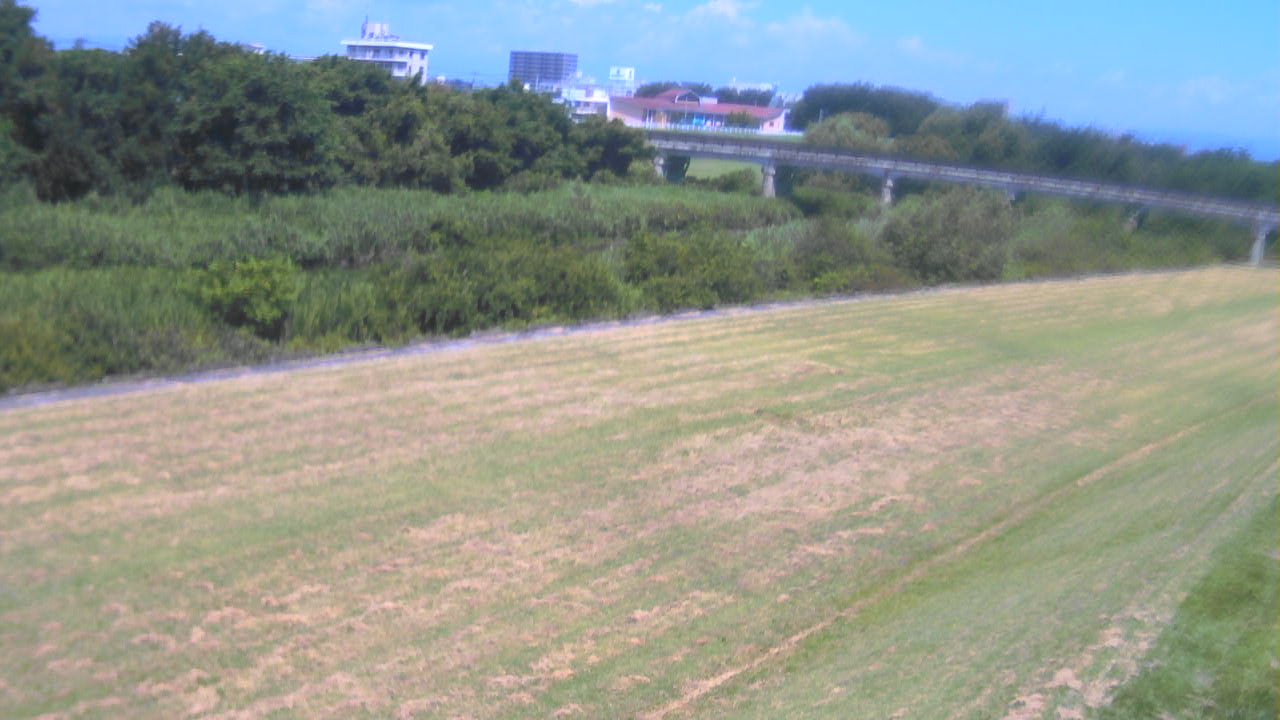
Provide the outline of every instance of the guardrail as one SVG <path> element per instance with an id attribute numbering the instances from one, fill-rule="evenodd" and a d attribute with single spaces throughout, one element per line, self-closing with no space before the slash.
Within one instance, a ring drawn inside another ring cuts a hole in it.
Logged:
<path id="1" fill-rule="evenodd" d="M 736 136 L 718 136 L 708 133 L 684 133 L 650 130 L 648 134 L 649 144 L 667 153 L 746 160 L 769 166 L 783 165 L 873 174 L 887 179 L 902 178 L 976 185 L 1014 192 L 1034 192 L 1082 199 L 1157 207 L 1230 220 L 1250 225 L 1263 236 L 1280 225 L 1280 209 L 1261 204 L 1147 188 L 934 162 L 901 156 L 879 155 L 812 147 L 791 142 Z"/>

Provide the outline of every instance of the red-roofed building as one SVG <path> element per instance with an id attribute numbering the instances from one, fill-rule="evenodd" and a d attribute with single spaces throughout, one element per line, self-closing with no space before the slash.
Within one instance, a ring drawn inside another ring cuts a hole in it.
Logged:
<path id="1" fill-rule="evenodd" d="M 758 124 L 756 131 L 762 134 L 778 134 L 784 132 L 786 111 L 781 108 L 719 103 L 712 98 L 701 98 L 688 88 L 673 88 L 653 97 L 636 97 L 614 96 L 610 98 L 609 119 L 621 119 L 627 126 L 705 130 L 725 130 L 735 127 L 729 121 L 729 116 L 734 115 L 736 120 L 748 118 Z"/>

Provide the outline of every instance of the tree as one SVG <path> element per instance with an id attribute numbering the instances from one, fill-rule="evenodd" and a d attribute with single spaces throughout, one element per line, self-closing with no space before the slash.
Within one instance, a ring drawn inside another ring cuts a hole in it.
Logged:
<path id="1" fill-rule="evenodd" d="M 652 159 L 654 151 L 647 143 L 644 134 L 638 130 L 626 127 L 619 119 L 608 121 L 598 117 L 591 117 L 573 127 L 571 138 L 584 163 L 583 172 L 586 177 L 590 178 L 601 172 L 607 172 L 619 177 L 626 177 L 634 161 Z"/>
<path id="2" fill-rule="evenodd" d="M 170 182 L 178 161 L 177 120 L 180 101 L 189 94 L 188 82 L 201 64 L 241 52 L 235 45 L 219 42 L 206 32 L 202 31 L 184 36 L 179 28 L 160 22 L 152 22 L 145 33 L 133 39 L 125 49 L 120 110 L 125 139 L 119 153 L 120 173 L 130 182 L 154 185 Z"/>
<path id="3" fill-rule="evenodd" d="M 306 64 L 305 68 L 314 86 L 328 102 L 333 113 L 341 117 L 358 118 L 386 103 L 396 93 L 397 87 L 392 77 L 383 69 L 371 63 L 354 61 L 337 55 L 326 55 Z"/>
<path id="4" fill-rule="evenodd" d="M 483 91 L 476 94 L 478 100 L 493 105 L 495 123 L 510 134 L 510 156 L 514 163 L 513 172 L 526 171 L 536 173 L 567 177 L 582 174 L 578 159 L 569 147 L 568 140 L 573 124 L 563 109 L 542 93 L 525 91 L 520 84 L 512 82 L 494 89 Z"/>
<path id="5" fill-rule="evenodd" d="M 951 162 L 959 160 L 959 154 L 945 138 L 935 134 L 924 134 L 904 137 L 896 140 L 897 149 L 902 153 L 913 157 Z"/>
<path id="6" fill-rule="evenodd" d="M 19 177 L 19 173 L 29 159 L 29 153 L 13 139 L 12 130 L 12 123 L 0 114 L 0 188 L 14 181 Z"/>
<path id="7" fill-rule="evenodd" d="M 643 84 L 635 91 L 635 97 L 654 97 L 668 90 L 676 88 L 685 88 L 700 96 L 710 96 L 714 95 L 711 85 L 701 82 L 688 81 L 684 82 L 666 81 L 660 81 Z"/>
<path id="8" fill-rule="evenodd" d="M 945 141 L 956 153 L 961 161 L 996 167 L 1029 167 L 1032 162 L 1031 139 L 1026 129 L 1008 118 L 1006 104 L 993 101 L 983 101 L 964 108 L 942 107 L 920 124 L 919 134 L 923 136 L 935 136 Z"/>
<path id="9" fill-rule="evenodd" d="M 33 8 L 18 5 L 12 0 L 0 0 L 0 184 L 13 180 L 29 169 L 41 138 L 38 122 L 40 107 L 30 93 L 31 85 L 45 73 L 53 58 L 53 50 L 48 41 L 35 34 L 30 27 L 37 13 Z"/>
<path id="10" fill-rule="evenodd" d="M 16 99 L 24 85 L 43 73 L 52 59 L 53 51 L 52 45 L 45 39 L 35 34 L 30 25 L 36 16 L 35 8 L 15 4 L 15 0 L 0 0 L 0 110 Z"/>
<path id="11" fill-rule="evenodd" d="M 879 117 L 887 123 L 890 137 L 899 137 L 916 133 L 921 122 L 942 105 L 941 101 L 926 93 L 891 87 L 876 87 L 866 83 L 818 85 L 809 87 L 789 115 L 790 125 L 803 130 L 813 123 L 819 122 L 829 116 L 845 112 L 861 112 Z"/>
<path id="12" fill-rule="evenodd" d="M 330 185 L 337 178 L 332 151 L 332 116 L 322 95 L 307 81 L 303 70 L 283 56 L 241 52 L 202 61 L 189 79 L 189 93 L 179 106 L 177 123 L 178 181 L 188 189 L 214 188 L 234 193 L 274 193 L 309 190 Z"/>
<path id="13" fill-rule="evenodd" d="M 749 105 L 767 107 L 771 104 L 775 95 L 775 91 L 771 89 L 736 89 L 728 86 L 715 89 L 714 94 L 720 103 Z"/>
<path id="14" fill-rule="evenodd" d="M 466 187 L 465 166 L 451 154 L 448 139 L 422 96 L 416 93 L 399 93 L 380 105 L 374 106 L 356 121 L 341 124 L 344 129 L 353 133 L 354 143 L 341 144 L 340 161 L 354 180 L 362 184 L 433 189 L 439 192 L 452 192 Z"/>
<path id="15" fill-rule="evenodd" d="M 805 142 L 817 146 L 857 151 L 888 152 L 893 149 L 893 142 L 888 136 L 888 124 L 883 120 L 867 113 L 858 112 L 854 113 L 842 113 L 828 117 L 821 122 L 810 126 L 805 132 Z"/>

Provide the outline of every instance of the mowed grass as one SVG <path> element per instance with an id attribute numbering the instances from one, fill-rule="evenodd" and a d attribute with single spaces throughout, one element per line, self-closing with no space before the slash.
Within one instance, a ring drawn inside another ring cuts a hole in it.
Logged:
<path id="1" fill-rule="evenodd" d="M 1274 270 L 1217 269 L 992 287 L 746 311 L 178 387 L 0 412 L 0 716 L 96 717 L 853 717 L 1069 718 L 1094 716 L 1155 661 L 1171 657 L 1161 637 L 1211 579 L 1259 513 L 1275 513 L 1279 449 L 1277 284 Z M 1252 644 L 1244 657 L 1207 658 L 1206 677 L 1232 676 L 1234 663 L 1275 668 L 1276 614 L 1270 613 L 1269 642 Z"/>
<path id="2" fill-rule="evenodd" d="M 1151 664 L 1132 682 L 1126 685 L 1102 717 L 1120 719 L 1133 717 L 1254 718 L 1269 720 L 1276 717 L 1280 682 L 1274 658 L 1277 639 L 1276 622 L 1280 612 L 1280 580 L 1275 549 L 1280 543 L 1276 502 L 1259 509 L 1247 527 L 1219 549 L 1212 570 L 1188 593 L 1171 625 L 1162 633 Z"/>

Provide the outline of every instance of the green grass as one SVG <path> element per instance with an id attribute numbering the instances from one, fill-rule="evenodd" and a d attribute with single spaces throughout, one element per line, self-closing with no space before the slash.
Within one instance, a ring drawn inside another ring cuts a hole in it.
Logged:
<path id="1" fill-rule="evenodd" d="M 761 174 L 760 166 L 756 163 L 744 162 L 714 158 L 692 157 L 686 173 L 686 177 L 698 179 L 713 179 L 727 174 L 745 169 L 751 169 L 759 181 Z"/>
<path id="2" fill-rule="evenodd" d="M 792 220 L 797 213 L 787 202 L 676 186 L 608 186 L 568 183 L 558 189 L 527 194 L 487 192 L 445 195 L 425 191 L 340 188 L 328 192 L 253 200 L 210 192 L 190 193 L 165 188 L 137 206 L 119 198 L 96 198 L 63 204 L 16 203 L 0 209 L 0 271 L 27 271 L 47 267 L 152 266 L 181 268 L 282 253 L 304 267 L 357 267 L 399 258 L 407 249 L 424 252 L 442 245 L 465 245 L 501 238 L 535 239 L 554 244 L 598 248 L 642 232 L 664 233 L 705 225 L 727 230 L 746 230 Z"/>
<path id="3" fill-rule="evenodd" d="M 1257 510 L 1250 523 L 1216 551 L 1211 571 L 1191 590 L 1169 627 L 1162 634 L 1142 673 L 1124 688 L 1102 718 L 1158 717 L 1193 718 L 1275 718 L 1280 709 L 1276 625 L 1280 610 L 1277 591 L 1280 586 L 1276 550 L 1280 543 L 1277 520 L 1280 510 L 1274 502 Z"/>
<path id="4" fill-rule="evenodd" d="M 698 317 L 513 343 L 498 343 L 0 412 L 0 716 L 165 717 L 234 712 L 246 717 L 602 717 L 1089 717 L 1143 685 L 1146 667 L 1193 668 L 1224 704 L 1275 683 L 1257 634 L 1275 640 L 1276 613 L 1245 609 L 1222 621 L 1187 609 L 1237 607 L 1220 593 L 1241 583 L 1217 578 L 1240 542 L 1274 564 L 1276 541 L 1259 523 L 1276 520 L 1278 455 L 1276 281 L 1270 270 L 1220 269 L 990 287 Z M 1221 630 L 1247 639 L 1194 658 L 1170 642 Z M 1163 706 L 1182 717 L 1202 711 L 1204 694 Z"/>

